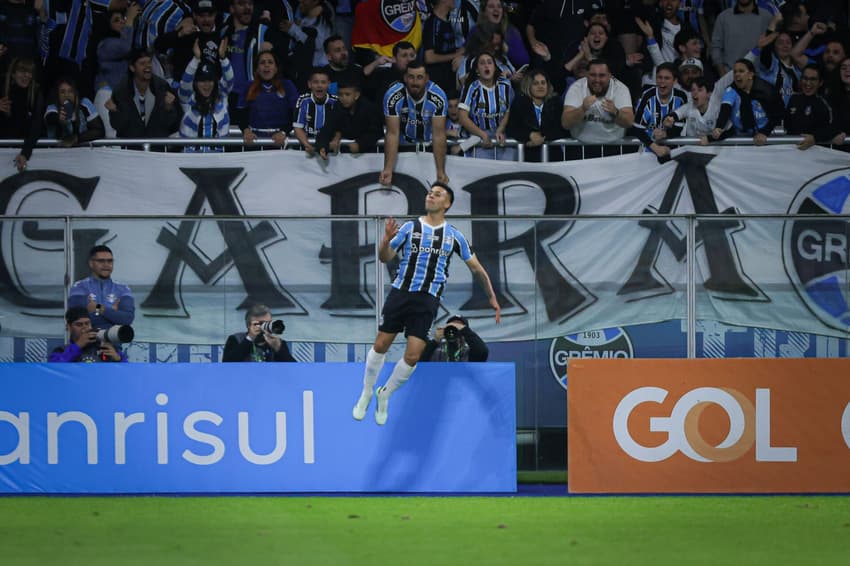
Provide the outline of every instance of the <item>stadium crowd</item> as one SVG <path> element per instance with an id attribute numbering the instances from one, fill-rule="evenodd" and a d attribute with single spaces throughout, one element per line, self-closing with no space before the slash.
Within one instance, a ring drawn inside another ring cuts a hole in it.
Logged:
<path id="1" fill-rule="evenodd" d="M 556 139 L 574 138 L 583 144 L 584 155 L 607 155 L 625 136 L 637 138 L 662 161 L 669 157 L 670 139 L 697 136 L 703 144 L 731 136 L 747 136 L 760 146 L 781 125 L 785 133 L 802 136 L 801 150 L 816 144 L 843 144 L 850 129 L 850 38 L 846 3 L 823 0 L 559 0 L 419 0 L 384 2 L 413 23 L 404 33 L 375 35 L 381 27 L 394 31 L 381 16 L 379 0 L 106 0 L 0 0 L 0 138 L 24 140 L 15 164 L 24 170 L 39 137 L 57 140 L 66 147 L 101 138 L 222 138 L 238 129 L 246 147 L 265 137 L 281 148 L 294 138 L 306 153 L 326 160 L 333 152 L 374 150 L 386 127 L 400 147 L 432 146 L 439 171 L 438 145 L 449 146 L 448 152 L 482 158 L 517 159 L 509 138 L 527 147 L 526 160 L 540 160 L 539 146 Z M 181 151 L 225 151 L 221 145 L 182 146 Z"/>

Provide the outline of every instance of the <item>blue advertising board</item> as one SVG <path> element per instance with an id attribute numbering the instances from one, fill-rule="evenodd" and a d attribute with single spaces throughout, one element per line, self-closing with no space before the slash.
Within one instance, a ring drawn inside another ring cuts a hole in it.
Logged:
<path id="1" fill-rule="evenodd" d="M 0 493 L 189 493 L 350 492 L 514 492 L 516 488 L 516 416 L 515 371 L 513 363 L 421 363 L 410 381 L 391 398 L 388 423 L 378 427 L 373 418 L 375 400 L 365 421 L 354 421 L 350 413 L 362 385 L 363 363 L 276 364 L 0 364 Z M 383 383 L 392 368 L 387 363 L 378 382 Z"/>

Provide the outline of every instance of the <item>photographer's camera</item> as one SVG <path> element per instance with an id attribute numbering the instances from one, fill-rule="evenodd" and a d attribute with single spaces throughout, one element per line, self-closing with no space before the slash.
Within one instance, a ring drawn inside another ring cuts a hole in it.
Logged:
<path id="1" fill-rule="evenodd" d="M 261 333 L 256 336 L 253 341 L 256 346 L 261 347 L 267 344 L 265 333 L 280 335 L 285 331 L 285 323 L 281 320 L 273 320 L 271 321 L 261 321 L 257 323 L 261 331 Z"/>
<path id="2" fill-rule="evenodd" d="M 270 321 L 265 321 L 259 322 L 260 329 L 264 332 L 278 335 L 283 333 L 285 329 L 285 323 L 281 320 L 274 320 Z"/>
<path id="3" fill-rule="evenodd" d="M 96 335 L 98 343 L 102 344 L 106 342 L 113 344 L 121 344 L 131 342 L 134 338 L 134 331 L 132 327 L 128 325 L 114 325 L 110 327 L 111 328 L 98 330 Z"/>
<path id="4" fill-rule="evenodd" d="M 444 328 L 443 333 L 444 337 L 447 342 L 454 342 L 458 340 L 459 331 L 457 327 L 452 325 L 448 325 Z"/>

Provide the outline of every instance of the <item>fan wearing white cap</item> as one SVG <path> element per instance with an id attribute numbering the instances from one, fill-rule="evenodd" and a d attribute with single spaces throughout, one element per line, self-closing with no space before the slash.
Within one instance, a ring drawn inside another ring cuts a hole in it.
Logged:
<path id="1" fill-rule="evenodd" d="M 682 60 L 678 67 L 679 77 L 679 83 L 685 90 L 690 90 L 691 85 L 695 79 L 704 76 L 704 68 L 700 58 L 688 58 L 683 60 Z"/>

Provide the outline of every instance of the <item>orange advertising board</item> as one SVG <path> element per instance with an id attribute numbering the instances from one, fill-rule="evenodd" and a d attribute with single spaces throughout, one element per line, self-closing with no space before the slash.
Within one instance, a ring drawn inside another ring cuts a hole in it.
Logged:
<path id="1" fill-rule="evenodd" d="M 569 363 L 568 410 L 568 489 L 576 493 L 850 493 L 850 359 L 703 359 L 695 360 L 581 359 Z"/>

